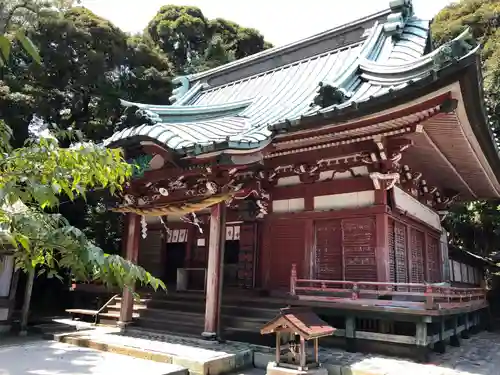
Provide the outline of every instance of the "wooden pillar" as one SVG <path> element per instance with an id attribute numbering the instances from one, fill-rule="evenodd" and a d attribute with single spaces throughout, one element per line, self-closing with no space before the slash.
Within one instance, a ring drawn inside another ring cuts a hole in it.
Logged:
<path id="1" fill-rule="evenodd" d="M 137 264 L 138 257 L 140 236 L 140 216 L 133 213 L 128 213 L 125 222 L 125 229 L 122 246 L 125 258 L 125 259 Z M 121 304 L 119 325 L 123 327 L 130 323 L 132 321 L 134 296 L 133 295 L 133 289 L 127 288 L 123 290 Z"/>
<path id="2" fill-rule="evenodd" d="M 350 316 L 346 316 L 345 321 L 345 330 L 346 346 L 346 350 L 349 352 L 357 352 L 356 337 L 356 320 L 354 316 L 348 315 Z"/>
<path id="3" fill-rule="evenodd" d="M 209 240 L 206 295 L 205 324 L 202 336 L 209 339 L 217 339 L 220 334 L 220 312 L 221 296 L 223 277 L 223 265 L 225 238 L 225 203 L 219 203 L 211 207 L 210 226 L 210 236 Z"/>
<path id="4" fill-rule="evenodd" d="M 419 362 L 426 363 L 429 361 L 429 353 L 428 340 L 427 323 L 423 318 L 416 323 L 416 333 L 415 337 L 416 341 L 416 355 Z"/>
<path id="5" fill-rule="evenodd" d="M 377 281 L 382 282 L 390 282 L 390 264 L 389 260 L 390 255 L 389 242 L 389 219 L 388 215 L 384 213 L 376 215 L 376 250 L 377 272 Z"/>
<path id="6" fill-rule="evenodd" d="M 276 347 L 275 360 L 277 365 L 279 365 L 281 357 L 281 336 L 280 331 L 277 331 L 276 334 Z"/>
<path id="7" fill-rule="evenodd" d="M 300 365 L 299 370 L 301 370 L 301 371 L 305 370 L 307 358 L 306 359 L 307 354 L 306 347 L 306 343 L 304 337 L 301 336 L 300 339 Z"/>

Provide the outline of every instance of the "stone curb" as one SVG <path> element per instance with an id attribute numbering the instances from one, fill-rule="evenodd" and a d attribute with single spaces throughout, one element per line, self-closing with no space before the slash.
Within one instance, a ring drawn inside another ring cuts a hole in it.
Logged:
<path id="1" fill-rule="evenodd" d="M 232 372 L 251 366 L 252 362 L 253 354 L 251 350 L 242 351 L 238 353 L 202 362 L 165 353 L 148 351 L 142 349 L 123 346 L 101 342 L 69 333 L 71 334 L 46 334 L 45 338 L 52 340 L 77 346 L 84 347 L 106 352 L 130 356 L 136 358 L 177 365 L 186 368 L 183 370 L 175 372 L 168 375 L 187 375 L 189 373 L 196 375 L 219 375 Z"/>
<path id="2" fill-rule="evenodd" d="M 386 372 L 374 372 L 370 370 L 360 369 L 355 369 L 348 365 L 326 363 L 321 366 L 326 369 L 329 375 L 386 375 Z M 254 352 L 254 367 L 261 369 L 266 369 L 269 362 L 274 361 L 275 359 L 274 355 L 272 355 L 265 353 Z"/>

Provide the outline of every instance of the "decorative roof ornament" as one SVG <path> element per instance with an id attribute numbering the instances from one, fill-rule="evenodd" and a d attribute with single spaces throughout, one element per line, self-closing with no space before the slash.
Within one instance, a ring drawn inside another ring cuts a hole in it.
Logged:
<path id="1" fill-rule="evenodd" d="M 180 85 L 179 87 L 175 88 L 172 92 L 172 96 L 169 97 L 169 100 L 172 104 L 176 102 L 181 98 L 189 91 L 190 87 L 190 81 L 188 77 L 186 76 L 178 76 L 173 79 L 172 82 L 175 85 Z"/>
<path id="2" fill-rule="evenodd" d="M 350 99 L 351 95 L 345 89 L 321 82 L 320 81 L 318 92 L 313 101 L 313 104 L 321 107 L 326 108 L 334 105 L 338 105 L 343 103 Z"/>
<path id="3" fill-rule="evenodd" d="M 132 128 L 137 127 L 143 125 L 153 125 L 162 121 L 159 115 L 153 112 L 146 109 L 140 108 L 136 106 L 127 106 L 124 110 L 122 115 L 117 125 L 117 130 L 121 130 L 127 128 Z"/>
<path id="4" fill-rule="evenodd" d="M 392 14 L 388 15 L 386 23 L 384 25 L 384 32 L 397 38 L 402 34 L 406 23 L 414 14 L 414 10 L 412 0 L 391 0 L 389 6 Z"/>
<path id="5" fill-rule="evenodd" d="M 432 58 L 434 67 L 437 71 L 450 64 L 458 61 L 470 53 L 477 48 L 477 44 L 473 37 L 471 32 L 469 28 L 460 35 L 460 36 L 453 40 L 447 43 L 440 47 L 436 54 Z"/>

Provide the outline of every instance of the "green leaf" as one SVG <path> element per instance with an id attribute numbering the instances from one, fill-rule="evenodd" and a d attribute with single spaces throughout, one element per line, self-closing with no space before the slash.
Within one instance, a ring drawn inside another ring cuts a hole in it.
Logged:
<path id="1" fill-rule="evenodd" d="M 19 29 L 16 33 L 16 38 L 21 44 L 24 50 L 29 54 L 31 58 L 39 64 L 41 64 L 41 58 L 40 56 L 37 48 L 33 43 L 26 35 L 24 31 L 25 30 Z"/>
<path id="2" fill-rule="evenodd" d="M 30 248 L 30 242 L 28 237 L 22 234 L 17 234 L 16 239 L 19 244 L 26 250 L 29 250 Z"/>
<path id="3" fill-rule="evenodd" d="M 9 58 L 10 54 L 11 47 L 11 43 L 9 39 L 3 35 L 0 35 L 0 52 L 1 56 L 0 56 L 3 60 L 3 61 L 7 62 Z"/>

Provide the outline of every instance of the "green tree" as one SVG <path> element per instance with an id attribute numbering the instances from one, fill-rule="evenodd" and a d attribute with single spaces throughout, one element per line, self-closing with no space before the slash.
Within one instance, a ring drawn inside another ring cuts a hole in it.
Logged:
<path id="1" fill-rule="evenodd" d="M 488 113 L 494 133 L 498 137 L 500 133 L 500 27 L 500 0 L 462 0 L 445 8 L 436 16 L 432 25 L 433 42 L 436 46 L 441 45 L 454 38 L 468 26 L 471 30 L 473 35 L 483 46 L 481 54 L 485 93 Z M 444 223 L 450 234 L 450 243 L 484 256 L 488 256 L 500 250 L 500 200 L 488 200 L 455 205 Z"/>
<path id="2" fill-rule="evenodd" d="M 14 250 L 16 268 L 24 271 L 29 275 L 21 326 L 24 331 L 26 327 L 32 286 L 36 271 L 48 272 L 50 276 L 57 276 L 60 270 L 68 268 L 77 280 L 100 280 L 107 285 L 114 285 L 124 288 L 133 286 L 138 282 L 157 288 L 164 287 L 163 283 L 138 266 L 116 255 L 108 255 L 85 236 L 83 232 L 69 224 L 62 215 L 48 213 L 47 209 L 58 206 L 61 193 L 72 199 L 86 196 L 86 192 L 97 189 L 108 189 L 112 194 L 120 190 L 132 173 L 132 167 L 123 160 L 121 151 L 98 147 L 91 143 L 65 148 L 60 147 L 59 142 L 44 129 L 44 123 L 32 115 L 31 123 L 34 133 L 31 138 L 27 138 L 21 147 L 12 147 L 12 131 L 6 122 L 0 119 L 0 223 L 3 227 L 3 243 L 9 242 Z M 0 24 L 5 25 L 0 35 L 11 44 L 9 37 L 12 30 L 16 35 L 24 21 L 23 14 L 17 15 L 17 10 L 22 9 L 30 14 L 38 12 L 37 3 L 26 1 L 9 9 L 10 2 L 0 1 L 1 14 Z M 2 48 L 4 63 L 11 62 L 14 69 L 28 64 L 20 56 L 11 61 L 10 49 Z M 31 41 L 26 49 L 26 40 L 17 38 L 32 58 L 38 54 Z M 47 68 L 47 61 L 36 64 L 35 71 Z M 74 132 L 55 129 L 67 136 Z"/>
<path id="3" fill-rule="evenodd" d="M 212 67 L 259 52 L 271 46 L 257 30 L 243 27 L 233 22 L 222 19 L 208 20 L 199 8 L 190 6 L 167 5 L 162 7 L 148 25 L 146 32 L 151 41 L 160 48 L 174 64 L 176 73 L 181 74 L 190 73 Z"/>
<path id="4" fill-rule="evenodd" d="M 31 38 L 38 47 L 43 61 L 40 66 L 23 64 L 11 65 L 4 73 L 3 82 L 0 82 L 0 110 L 6 122 L 14 129 L 16 146 L 20 146 L 28 134 L 26 129 L 34 113 L 49 123 L 54 123 L 63 128 L 72 127 L 82 132 L 89 139 L 99 141 L 111 135 L 116 129 L 116 125 L 120 117 L 119 98 L 156 103 L 164 103 L 171 93 L 171 66 L 167 58 L 151 48 L 138 37 L 130 37 L 109 22 L 97 16 L 85 8 L 78 7 L 62 12 L 45 12 L 32 29 Z M 19 48 L 13 48 L 12 53 L 13 58 L 22 58 L 24 54 Z"/>

